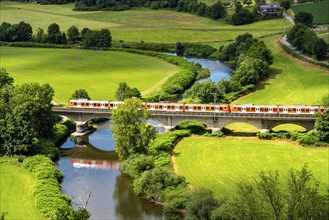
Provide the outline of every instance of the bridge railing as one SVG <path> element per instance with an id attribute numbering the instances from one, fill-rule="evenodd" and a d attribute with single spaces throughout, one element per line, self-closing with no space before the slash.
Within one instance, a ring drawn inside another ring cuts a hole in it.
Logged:
<path id="1" fill-rule="evenodd" d="M 189 116 L 194 117 L 192 116 L 205 117 L 221 117 L 230 118 L 228 117 L 237 118 L 261 118 L 284 119 L 294 119 L 315 120 L 316 116 L 308 114 L 288 114 L 266 113 L 231 113 L 209 112 L 205 112 L 183 111 L 185 112 L 179 111 L 158 111 L 151 110 L 151 115 L 156 116 Z M 52 111 L 56 113 L 70 113 L 103 114 L 111 114 L 112 110 L 106 109 L 84 108 L 70 108 L 52 107 Z"/>

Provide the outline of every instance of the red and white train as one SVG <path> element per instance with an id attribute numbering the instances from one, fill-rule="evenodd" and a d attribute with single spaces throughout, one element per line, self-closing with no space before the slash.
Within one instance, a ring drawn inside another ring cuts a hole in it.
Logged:
<path id="1" fill-rule="evenodd" d="M 304 105 L 265 105 L 243 104 L 235 104 L 231 106 L 228 104 L 189 104 L 171 103 L 161 102 L 157 103 L 149 102 L 143 102 L 142 107 L 149 110 L 158 111 L 177 111 L 186 112 L 190 111 L 197 112 L 209 112 L 232 113 L 252 113 L 289 114 L 308 114 L 323 113 L 329 109 L 322 106 L 314 105 L 310 106 Z M 84 108 L 107 109 L 116 109 L 117 105 L 123 104 L 123 101 L 102 101 L 82 99 L 76 100 L 70 100 L 68 106 L 72 108 Z"/>

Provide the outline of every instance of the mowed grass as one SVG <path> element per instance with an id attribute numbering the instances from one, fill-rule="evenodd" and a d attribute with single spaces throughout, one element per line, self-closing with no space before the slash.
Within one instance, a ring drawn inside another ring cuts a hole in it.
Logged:
<path id="1" fill-rule="evenodd" d="M 320 188 L 320 193 L 325 194 L 329 186 L 329 176 L 328 172 L 329 152 L 329 148 L 308 148 L 302 147 L 287 141 L 267 141 L 254 138 L 236 138 L 232 137 L 226 138 L 208 138 L 193 136 L 195 137 L 185 138 L 175 147 L 175 158 L 178 174 L 184 176 L 189 184 L 194 188 L 204 187 L 212 190 L 217 197 L 226 196 L 230 197 L 236 193 L 237 188 L 236 184 L 241 181 L 253 181 L 258 175 L 260 171 L 265 171 L 278 170 L 280 174 L 282 184 L 286 184 L 287 173 L 290 168 L 300 169 L 306 162 L 309 168 L 317 179 L 321 181 Z"/>
<path id="2" fill-rule="evenodd" d="M 114 40 L 136 41 L 174 43 L 179 42 L 195 42 L 211 44 L 217 47 L 222 43 L 233 40 L 237 36 L 246 32 L 250 32 L 256 37 L 262 37 L 282 33 L 283 31 L 283 20 L 279 19 L 263 21 L 241 26 L 234 26 L 220 21 L 216 21 L 206 18 L 190 14 L 167 10 L 134 9 L 119 12 L 109 11 L 96 11 L 86 12 L 72 11 L 74 4 L 58 5 L 44 5 L 8 2 L 0 2 L 0 15 L 1 21 L 16 23 L 23 21 L 30 23 L 35 30 L 40 27 L 46 30 L 49 25 L 55 22 L 60 25 L 62 31 L 66 31 L 70 26 L 74 25 L 81 29 L 85 27 L 93 29 L 109 28 L 112 34 Z"/>
<path id="3" fill-rule="evenodd" d="M 0 213 L 7 213 L 4 219 L 11 219 L 15 220 L 20 219 L 31 219 L 35 220 L 44 219 L 41 214 L 34 206 L 33 188 L 36 183 L 36 181 L 32 174 L 19 165 L 8 162 L 3 162 L 0 157 L 0 184 L 1 188 L 0 195 Z"/>
<path id="4" fill-rule="evenodd" d="M 312 14 L 313 16 L 313 23 L 318 24 L 328 24 L 329 22 L 329 0 L 321 0 L 323 1 L 305 3 L 303 4 L 293 4 L 291 8 L 294 12 L 296 14 L 301 11 L 308 12 Z"/>
<path id="5" fill-rule="evenodd" d="M 54 100 L 65 105 L 73 93 L 76 89 L 83 88 L 87 90 L 92 99 L 101 100 L 105 100 L 114 99 L 115 92 L 120 82 L 125 82 L 131 87 L 136 87 L 143 93 L 151 91 L 156 89 L 172 74 L 179 71 L 179 67 L 168 63 L 160 59 L 141 55 L 121 52 L 88 50 L 66 49 L 21 48 L 9 47 L 0 47 L 0 67 L 6 69 L 14 79 L 16 84 L 35 82 L 42 83 L 48 83 L 54 88 L 55 92 Z M 80 55 L 80 63 L 77 61 Z"/>
<path id="6" fill-rule="evenodd" d="M 271 74 L 270 79 L 265 82 L 254 92 L 237 100 L 236 103 L 243 104 L 243 103 L 266 104 L 282 104 L 286 105 L 295 104 L 305 104 L 309 105 L 316 104 L 320 104 L 321 100 L 324 95 L 329 93 L 329 71 L 327 70 L 316 67 L 305 62 L 301 62 L 297 59 L 286 56 L 278 44 L 276 43 L 277 37 L 274 37 L 264 40 L 273 53 L 274 59 L 271 69 Z"/>

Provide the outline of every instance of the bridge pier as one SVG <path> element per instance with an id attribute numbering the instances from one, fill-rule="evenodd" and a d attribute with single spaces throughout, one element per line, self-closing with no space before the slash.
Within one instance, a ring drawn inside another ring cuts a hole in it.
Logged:
<path id="1" fill-rule="evenodd" d="M 95 129 L 89 129 L 88 122 L 76 122 L 76 132 L 72 133 L 71 136 L 74 137 L 80 137 L 88 134 L 92 132 Z"/>
<path id="2" fill-rule="evenodd" d="M 165 133 L 170 132 L 173 127 L 174 129 L 174 126 L 163 126 L 165 129 Z"/>

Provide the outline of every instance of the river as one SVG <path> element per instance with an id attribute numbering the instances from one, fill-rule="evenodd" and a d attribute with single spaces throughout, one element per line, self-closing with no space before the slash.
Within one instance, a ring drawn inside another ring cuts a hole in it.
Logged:
<path id="1" fill-rule="evenodd" d="M 151 203 L 135 195 L 132 188 L 132 180 L 120 173 L 117 155 L 114 150 L 114 140 L 111 132 L 109 128 L 110 122 L 98 124 L 97 130 L 88 136 L 79 139 L 76 144 L 71 138 L 61 145 L 62 153 L 57 166 L 64 174 L 64 179 L 62 185 L 62 191 L 71 197 L 73 207 L 78 208 L 77 204 L 85 205 L 88 200 L 87 209 L 91 214 L 90 219 L 143 219 L 152 220 L 164 218 L 162 207 Z M 197 62 L 201 64 L 203 68 L 209 68 L 211 74 L 210 80 L 216 82 L 223 78 L 229 78 L 232 69 L 219 61 L 196 58 L 184 58 L 191 62 Z"/>

